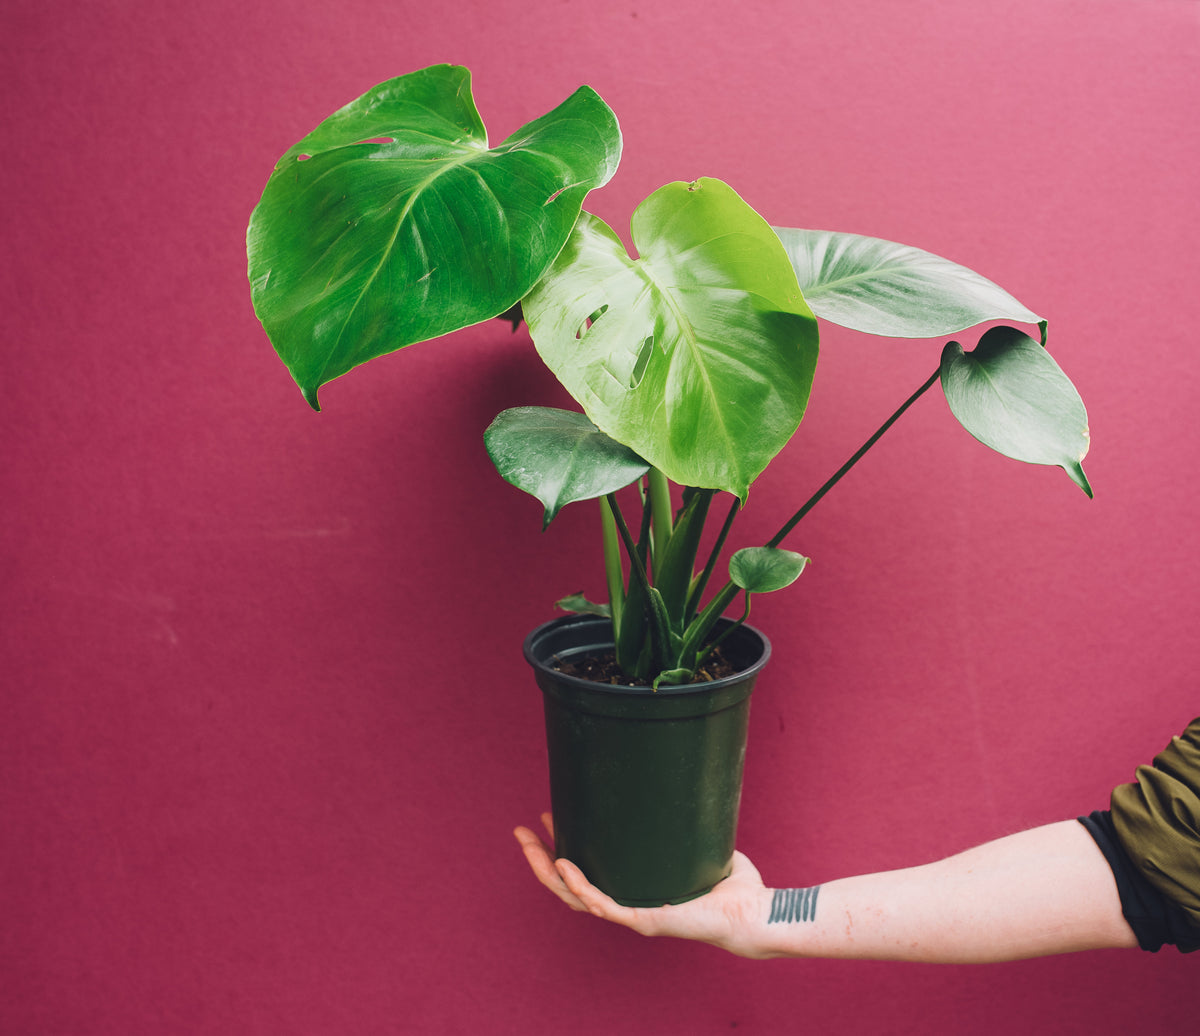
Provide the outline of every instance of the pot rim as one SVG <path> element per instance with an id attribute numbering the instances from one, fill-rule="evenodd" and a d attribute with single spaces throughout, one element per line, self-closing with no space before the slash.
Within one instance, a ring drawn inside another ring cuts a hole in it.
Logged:
<path id="1" fill-rule="evenodd" d="M 574 653 L 586 652 L 595 648 L 612 647 L 610 620 L 602 616 L 582 614 L 568 614 L 541 624 L 529 633 L 523 642 L 523 653 L 526 660 L 535 670 L 551 676 L 563 685 L 594 693 L 628 696 L 649 696 L 659 698 L 709 693 L 737 685 L 758 675 L 770 659 L 772 649 L 769 639 L 756 627 L 743 623 L 731 637 L 748 637 L 758 645 L 756 658 L 751 664 L 726 677 L 711 681 L 703 681 L 680 685 L 664 685 L 656 690 L 651 685 L 616 685 L 597 682 L 565 674 L 554 668 L 550 660 L 561 655 L 556 651 L 539 651 L 538 647 L 548 638 L 576 627 L 604 626 L 606 632 L 592 643 L 577 646 Z M 734 620 L 723 618 L 718 621 L 718 630 L 732 625 Z"/>

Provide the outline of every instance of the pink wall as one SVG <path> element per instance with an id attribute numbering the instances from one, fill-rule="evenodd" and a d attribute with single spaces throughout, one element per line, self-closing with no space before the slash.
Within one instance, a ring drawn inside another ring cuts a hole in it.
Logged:
<path id="1" fill-rule="evenodd" d="M 0 309 L 5 355 L 0 412 L 0 1031 L 17 1034 L 302 1033 L 1135 1032 L 1175 1025 L 1197 963 L 1176 954 L 1107 953 L 975 968 L 736 960 L 705 947 L 649 941 L 565 911 L 532 881 L 509 833 L 547 805 L 539 699 L 519 657 L 520 639 L 564 592 L 594 587 L 592 509 L 569 509 L 543 536 L 536 507 L 491 474 L 479 433 L 502 406 L 563 400 L 522 337 L 488 325 L 379 362 L 326 388 L 320 417 L 307 409 L 252 316 L 244 270 L 244 226 L 275 158 L 328 112 L 384 78 L 443 60 L 472 67 L 480 109 L 497 140 L 587 81 L 618 111 L 627 140 L 623 168 L 590 207 L 623 228 L 635 202 L 666 180 L 721 176 L 775 223 L 862 232 L 919 245 L 980 269 L 1051 320 L 1050 346 L 1090 406 L 1092 503 L 1056 471 L 1019 467 L 971 443 L 935 397 L 927 398 L 797 532 L 792 545 L 816 559 L 797 588 L 755 609 L 777 652 L 755 699 L 740 842 L 773 884 L 811 884 L 847 873 L 917 863 L 1016 829 L 1093 810 L 1196 712 L 1196 406 L 1200 4 L 1179 0 L 605 3 L 491 0 L 423 6 L 382 0 L 47 3 L 5 9 Z M 819 483 L 936 364 L 939 343 L 872 342 L 829 331 L 805 432 L 753 492 L 743 546 Z"/>

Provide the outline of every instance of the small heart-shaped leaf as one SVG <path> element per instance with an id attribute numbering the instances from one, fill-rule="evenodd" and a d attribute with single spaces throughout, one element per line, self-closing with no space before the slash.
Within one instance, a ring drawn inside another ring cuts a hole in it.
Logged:
<path id="1" fill-rule="evenodd" d="M 485 432 L 485 444 L 497 471 L 509 483 L 539 499 L 545 507 L 543 529 L 551 522 L 561 508 L 571 502 L 600 497 L 624 487 L 646 474 L 650 466 L 631 450 L 602 433 L 583 414 L 551 408 L 522 407 L 502 411 Z"/>
<path id="2" fill-rule="evenodd" d="M 734 584 L 750 593 L 770 592 L 784 588 L 796 580 L 802 572 L 810 559 L 793 551 L 770 547 L 752 547 L 737 551 L 730 559 L 729 567 L 730 577 Z"/>
<path id="3" fill-rule="evenodd" d="M 966 353 L 956 341 L 946 344 L 941 357 L 941 383 L 952 413 L 977 440 L 1009 457 L 1029 463 L 1061 466 L 1090 498 L 1093 493 L 1081 465 L 1089 447 L 1088 419 L 1083 402 L 1069 378 L 1041 345 L 1015 328 L 1001 326 L 986 331 L 975 350 Z"/>

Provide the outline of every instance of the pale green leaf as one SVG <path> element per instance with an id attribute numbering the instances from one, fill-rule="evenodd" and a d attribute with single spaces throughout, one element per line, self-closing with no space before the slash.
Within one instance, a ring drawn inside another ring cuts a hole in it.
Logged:
<path id="1" fill-rule="evenodd" d="M 996 284 L 963 266 L 916 248 L 884 240 L 845 233 L 784 228 L 775 228 L 793 265 L 806 300 L 816 315 L 845 327 L 882 336 L 910 338 L 929 338 L 953 333 L 984 322 L 1004 319 L 1039 324 L 1042 320 Z"/>
<path id="2" fill-rule="evenodd" d="M 670 184 L 653 193 L 633 214 L 632 237 L 640 258 L 632 259 L 610 227 L 585 213 L 548 273 L 521 304 L 539 354 L 598 427 L 640 454 L 675 483 L 729 491 L 744 499 L 753 480 L 796 431 L 807 403 L 817 356 L 817 323 L 802 298 L 782 245 L 762 218 L 721 181 L 706 179 Z"/>
<path id="3" fill-rule="evenodd" d="M 974 437 L 1005 456 L 1030 463 L 1060 466 L 1091 497 L 1092 491 L 1081 464 L 1089 449 L 1088 417 L 1083 402 L 1067 375 L 1041 345 L 1015 328 L 1001 326 L 987 330 L 974 351 L 965 352 L 957 342 L 947 343 L 941 358 L 941 384 L 953 414 Z"/>

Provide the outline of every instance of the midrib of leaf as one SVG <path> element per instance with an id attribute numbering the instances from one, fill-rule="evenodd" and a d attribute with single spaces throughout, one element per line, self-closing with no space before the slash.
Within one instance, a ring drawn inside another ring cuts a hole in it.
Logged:
<path id="1" fill-rule="evenodd" d="M 803 293 L 806 299 L 836 290 L 842 286 L 857 282 L 876 279 L 885 273 L 898 270 L 903 272 L 912 268 L 900 262 L 895 262 L 874 267 L 869 270 L 847 275 L 840 276 L 835 279 L 819 281 L 817 285 L 808 288 L 802 287 Z"/>
<path id="2" fill-rule="evenodd" d="M 991 375 L 989 370 L 982 364 L 976 362 L 975 368 L 978 372 L 985 380 L 987 389 L 990 393 L 1003 412 L 1011 418 L 1013 416 L 1013 412 L 1007 403 L 1002 392 L 998 390 L 996 381 Z"/>
<path id="3" fill-rule="evenodd" d="M 335 353 L 339 349 L 342 338 L 363 298 L 369 293 L 380 272 L 386 264 L 394 249 L 400 230 L 404 225 L 417 199 L 439 178 L 451 170 L 468 163 L 489 152 L 472 148 L 462 155 L 454 159 L 444 161 L 442 165 L 417 185 L 412 191 L 397 219 L 389 240 L 363 288 L 355 298 L 354 303 L 342 324 L 336 339 L 330 348 L 318 379 L 322 383 L 324 376 Z"/>
<path id="4" fill-rule="evenodd" d="M 638 264 L 657 292 L 665 301 L 669 311 L 682 332 L 681 336 L 696 368 L 700 372 L 708 398 L 710 411 L 719 425 L 721 436 L 726 444 L 728 456 L 736 456 L 732 437 L 717 401 L 717 396 L 713 386 L 707 364 L 703 362 L 703 355 L 694 326 L 671 291 L 663 286 L 655 276 L 651 264 L 642 259 Z M 740 464 L 738 470 L 740 475 Z"/>

